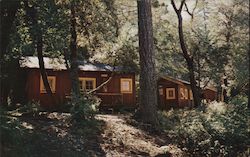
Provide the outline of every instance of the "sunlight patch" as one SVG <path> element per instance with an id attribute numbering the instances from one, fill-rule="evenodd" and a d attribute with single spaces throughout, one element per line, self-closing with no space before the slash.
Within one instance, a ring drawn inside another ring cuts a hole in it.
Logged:
<path id="1" fill-rule="evenodd" d="M 35 128 L 30 124 L 26 122 L 22 122 L 21 125 L 25 128 L 31 130 Z"/>

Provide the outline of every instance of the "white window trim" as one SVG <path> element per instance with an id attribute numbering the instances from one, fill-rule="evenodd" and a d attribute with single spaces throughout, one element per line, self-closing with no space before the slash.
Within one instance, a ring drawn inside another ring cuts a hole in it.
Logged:
<path id="1" fill-rule="evenodd" d="M 79 77 L 79 81 L 82 81 L 82 87 L 85 89 L 79 89 L 82 91 L 88 91 L 90 90 L 86 90 L 86 81 L 93 81 L 93 89 L 97 88 L 96 87 L 96 78 L 86 77 Z"/>
<path id="2" fill-rule="evenodd" d="M 180 99 L 184 100 L 188 100 L 188 94 L 189 96 L 188 92 L 189 93 L 187 88 L 185 88 L 181 87 L 180 90 Z"/>
<path id="3" fill-rule="evenodd" d="M 120 81 L 120 92 L 123 93 L 133 93 L 133 82 L 132 78 L 121 78 Z M 129 83 L 129 90 L 124 90 L 122 87 L 122 82 L 124 81 L 128 81 Z"/>
<path id="4" fill-rule="evenodd" d="M 175 90 L 175 88 L 166 88 L 166 99 L 171 100 L 172 99 L 176 99 Z M 173 96 L 170 96 L 169 93 L 171 90 L 173 92 Z"/>
<path id="5" fill-rule="evenodd" d="M 192 90 L 189 90 L 190 98 L 190 100 L 193 100 L 193 95 Z"/>
<path id="6" fill-rule="evenodd" d="M 52 80 L 52 85 L 50 86 L 52 93 L 55 93 L 56 91 L 56 76 L 47 76 L 48 82 L 51 78 Z M 40 76 L 40 93 L 47 93 L 43 82 L 42 76 Z"/>

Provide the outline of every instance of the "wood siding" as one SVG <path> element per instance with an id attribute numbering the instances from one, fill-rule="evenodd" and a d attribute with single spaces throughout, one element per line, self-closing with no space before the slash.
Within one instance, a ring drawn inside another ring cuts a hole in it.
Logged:
<path id="1" fill-rule="evenodd" d="M 159 89 L 158 92 L 159 97 L 158 101 L 159 107 L 161 109 L 166 109 L 175 108 L 179 106 L 178 95 L 179 95 L 178 88 L 178 84 L 174 83 L 175 82 L 168 81 L 164 79 L 160 79 L 158 82 L 158 89 L 161 88 L 163 92 L 162 93 L 162 94 L 159 93 Z M 173 99 L 167 100 L 166 97 L 166 88 L 175 88 L 175 97 L 177 98 Z"/>
<path id="2" fill-rule="evenodd" d="M 205 99 L 207 101 L 215 101 L 217 97 L 217 92 L 213 90 L 209 89 L 204 89 L 203 92 L 203 99 Z"/>
<path id="3" fill-rule="evenodd" d="M 59 71 L 47 70 L 48 76 L 56 76 L 56 90 L 53 94 L 53 98 L 46 93 L 40 93 L 40 73 L 38 69 L 24 69 L 27 76 L 26 91 L 26 96 L 29 101 L 34 100 L 39 101 L 42 106 L 47 108 L 56 107 L 66 102 L 70 95 L 71 91 L 71 86 L 70 75 L 68 71 L 64 70 Z M 124 105 L 132 107 L 136 104 L 135 99 L 136 99 L 135 84 L 135 74 L 131 73 L 132 74 L 115 74 L 110 81 L 106 86 L 107 88 L 107 92 L 102 88 L 98 90 L 95 94 L 102 99 L 101 105 L 103 106 L 112 105 L 110 106 L 119 105 Z M 111 72 L 87 71 L 79 71 L 79 77 L 83 77 L 96 78 L 96 86 L 98 86 L 107 80 L 111 74 Z M 132 83 L 133 93 L 120 93 L 120 78 L 129 78 L 133 80 Z M 106 76 L 108 77 L 101 77 Z"/>
<path id="4" fill-rule="evenodd" d="M 192 98 L 191 100 L 191 95 L 190 90 L 191 92 L 191 88 L 190 84 L 178 81 L 179 80 L 175 80 L 160 78 L 158 81 L 158 104 L 160 109 L 180 108 L 189 107 L 189 108 L 193 107 L 194 103 Z M 203 90 L 203 99 L 210 101 L 216 100 L 216 98 L 217 92 L 213 90 L 208 89 L 204 89 L 206 90 Z M 175 88 L 175 99 L 166 99 L 166 89 L 169 88 Z M 182 99 L 181 96 L 181 88 L 183 88 L 185 93 L 185 88 L 188 91 L 187 98 Z"/>

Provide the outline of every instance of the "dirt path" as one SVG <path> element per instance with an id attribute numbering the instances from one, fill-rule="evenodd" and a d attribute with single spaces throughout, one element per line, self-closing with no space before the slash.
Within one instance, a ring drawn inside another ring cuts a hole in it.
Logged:
<path id="1" fill-rule="evenodd" d="M 104 131 L 102 135 L 103 141 L 101 145 L 101 147 L 106 154 L 107 157 L 117 157 L 140 156 L 166 156 L 164 157 L 171 156 L 181 156 L 181 152 L 177 147 L 172 145 L 162 146 L 156 144 L 156 138 L 149 135 L 143 131 L 132 126 L 128 124 L 127 123 L 125 119 L 129 116 L 117 115 L 97 115 L 96 118 L 105 122 L 106 126 Z"/>
<path id="2" fill-rule="evenodd" d="M 153 134 L 149 134 L 136 125 L 130 124 L 133 119 L 128 115 L 120 115 L 100 114 L 96 115 L 97 122 L 98 122 L 84 128 L 80 126 L 73 126 L 70 121 L 70 114 L 53 112 L 54 113 L 41 113 L 41 115 L 36 117 L 20 117 L 21 124 L 30 132 L 28 139 L 34 139 L 35 142 L 33 144 L 35 156 L 40 157 L 41 154 L 47 156 L 54 156 L 60 152 L 59 156 L 78 156 L 111 157 L 170 157 L 182 157 L 181 150 L 175 146 L 167 143 L 168 139 L 164 139 L 164 135 Z M 27 146 L 28 149 L 31 146 Z M 98 126 L 94 125 L 98 124 Z"/>

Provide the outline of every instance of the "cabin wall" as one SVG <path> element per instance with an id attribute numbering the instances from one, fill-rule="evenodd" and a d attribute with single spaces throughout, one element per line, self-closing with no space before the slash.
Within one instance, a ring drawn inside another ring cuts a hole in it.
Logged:
<path id="1" fill-rule="evenodd" d="M 191 98 L 190 92 L 191 88 L 190 85 L 182 83 L 178 83 L 177 81 L 172 81 L 165 79 L 162 78 L 158 80 L 158 100 L 159 108 L 162 109 L 178 108 L 191 107 L 192 107 L 193 103 L 193 99 L 192 101 Z M 166 92 L 166 88 L 175 88 L 175 99 L 167 99 L 166 96 L 167 98 Z M 185 90 L 186 89 L 188 89 L 188 93 L 187 98 L 182 99 L 181 97 L 181 93 L 180 89 L 182 88 Z"/>
<path id="2" fill-rule="evenodd" d="M 207 100 L 208 101 L 212 101 L 216 100 L 217 96 L 217 92 L 213 90 L 208 89 L 204 89 L 206 90 L 203 90 L 203 99 Z"/>
<path id="3" fill-rule="evenodd" d="M 178 92 L 179 90 L 178 94 L 179 92 L 178 98 L 179 106 L 178 106 L 179 108 L 192 107 L 193 102 L 194 101 L 190 99 L 190 95 L 191 97 L 190 93 L 191 87 L 188 85 L 178 85 Z M 188 89 L 188 98 L 186 98 L 182 99 L 181 97 L 181 93 L 180 89 L 182 88 L 185 89 L 183 90 Z"/>
<path id="4" fill-rule="evenodd" d="M 179 106 L 178 97 L 179 93 L 178 92 L 178 85 L 175 83 L 162 79 L 161 78 L 158 82 L 158 100 L 159 108 L 162 109 L 166 109 L 175 108 Z M 166 88 L 175 88 L 175 99 L 167 99 L 166 90 Z M 163 91 L 159 91 L 160 88 Z"/>
<path id="5" fill-rule="evenodd" d="M 46 93 L 40 93 L 40 73 L 39 69 L 24 69 L 27 73 L 26 95 L 28 100 L 32 100 L 39 101 L 42 106 L 48 108 L 52 108 L 56 107 L 61 104 L 65 103 L 70 95 L 71 91 L 71 81 L 69 71 L 59 71 L 47 70 L 48 76 L 56 76 L 56 91 L 53 95 L 53 98 Z M 115 74 L 107 85 L 108 91 L 104 92 L 103 88 L 96 91 L 96 95 L 102 99 L 101 105 L 124 105 L 132 107 L 136 104 L 135 80 L 135 74 Z M 96 87 L 97 87 L 107 80 L 111 74 L 111 72 L 107 72 L 79 71 L 79 77 L 85 77 L 96 78 Z M 132 78 L 133 88 L 132 93 L 120 93 L 120 78 Z M 103 77 L 102 78 L 103 74 L 108 74 L 107 77 Z"/>

